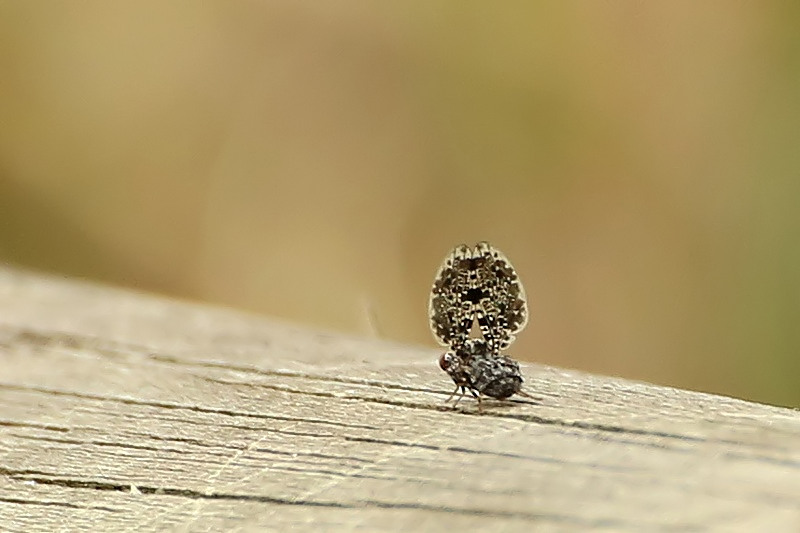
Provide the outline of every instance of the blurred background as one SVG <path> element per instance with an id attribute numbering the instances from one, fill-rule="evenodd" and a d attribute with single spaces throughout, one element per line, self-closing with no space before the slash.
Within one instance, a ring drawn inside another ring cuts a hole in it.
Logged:
<path id="1" fill-rule="evenodd" d="M 231 306 L 327 329 L 434 346 L 427 324 L 427 296 L 436 267 L 455 244 L 488 240 L 510 256 L 528 291 L 533 319 L 510 351 L 516 358 L 800 407 L 800 40 L 797 2 L 466 2 L 125 1 L 0 3 L 0 262 Z"/>

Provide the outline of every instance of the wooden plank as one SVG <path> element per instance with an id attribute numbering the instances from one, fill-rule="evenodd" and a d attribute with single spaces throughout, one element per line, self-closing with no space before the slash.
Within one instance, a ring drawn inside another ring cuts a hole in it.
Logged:
<path id="1" fill-rule="evenodd" d="M 449 378 L 436 367 L 437 351 L 310 330 L 247 314 L 0 268 L 0 527 L 3 531 L 106 530 L 150 531 L 332 529 L 389 531 L 462 529 L 559 531 L 597 529 L 624 531 L 800 531 L 800 412 L 722 397 L 533 365 L 523 365 L 527 390 L 537 398 L 486 402 L 480 412 L 472 400 L 464 400 L 455 411 L 442 402 L 452 390 Z"/>

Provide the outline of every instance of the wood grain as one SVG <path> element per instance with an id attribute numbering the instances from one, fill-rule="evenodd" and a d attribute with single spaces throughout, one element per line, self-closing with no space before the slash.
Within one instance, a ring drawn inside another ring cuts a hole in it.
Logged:
<path id="1" fill-rule="evenodd" d="M 436 367 L 438 351 L 316 331 L 238 312 L 0 268 L 0 528 L 4 531 L 201 531 L 316 530 L 433 531 L 447 529 L 525 531 L 800 531 L 800 412 L 722 397 L 534 365 L 524 365 L 525 389 L 536 398 L 485 402 L 481 411 L 467 398 L 455 410 L 442 403 L 452 390 L 449 378 Z"/>

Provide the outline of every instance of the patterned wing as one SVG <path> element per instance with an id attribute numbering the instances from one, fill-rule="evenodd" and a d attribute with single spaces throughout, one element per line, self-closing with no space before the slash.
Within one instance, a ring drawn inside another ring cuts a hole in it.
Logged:
<path id="1" fill-rule="evenodd" d="M 461 346 L 468 337 L 475 317 L 475 304 L 467 297 L 473 284 L 472 270 L 470 266 L 472 261 L 472 251 L 467 245 L 461 245 L 453 250 L 445 259 L 435 276 L 429 302 L 429 316 L 431 330 L 433 334 L 442 345 L 453 347 Z"/>
<path id="2" fill-rule="evenodd" d="M 484 338 L 489 344 L 495 354 L 509 347 L 515 337 L 525 326 L 528 320 L 528 312 L 526 296 L 519 277 L 510 262 L 504 254 L 486 242 L 481 242 L 474 248 L 472 261 L 475 267 L 471 289 L 476 306 L 475 314 Z"/>

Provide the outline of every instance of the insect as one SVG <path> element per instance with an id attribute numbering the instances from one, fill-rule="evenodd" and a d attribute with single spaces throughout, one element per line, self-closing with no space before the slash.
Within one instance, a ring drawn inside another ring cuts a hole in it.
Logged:
<path id="1" fill-rule="evenodd" d="M 457 246 L 445 259 L 435 276 L 429 302 L 429 316 L 431 331 L 440 344 L 450 349 L 439 358 L 439 365 L 453 380 L 456 386 L 448 401 L 461 389 L 461 393 L 455 404 L 469 391 L 480 402 L 482 396 L 504 399 L 520 392 L 523 379 L 517 362 L 500 352 L 508 348 L 528 322 L 528 309 L 524 289 L 513 267 L 504 254 L 486 242 L 480 242 L 474 248 L 464 245 Z M 472 333 L 476 320 L 482 338 L 473 338 Z"/>

